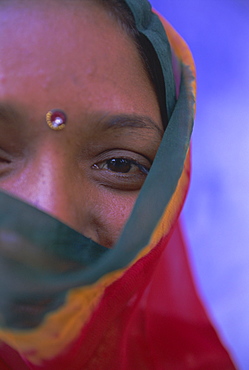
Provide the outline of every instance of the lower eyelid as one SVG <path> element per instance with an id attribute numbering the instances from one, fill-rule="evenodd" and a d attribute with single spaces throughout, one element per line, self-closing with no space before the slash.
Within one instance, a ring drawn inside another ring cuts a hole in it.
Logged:
<path id="1" fill-rule="evenodd" d="M 93 178 L 98 184 L 99 185 L 103 186 L 106 188 L 113 189 L 121 191 L 136 191 L 140 190 L 147 176 L 140 171 L 137 172 L 139 173 L 120 173 L 108 171 L 97 171 L 93 174 Z"/>

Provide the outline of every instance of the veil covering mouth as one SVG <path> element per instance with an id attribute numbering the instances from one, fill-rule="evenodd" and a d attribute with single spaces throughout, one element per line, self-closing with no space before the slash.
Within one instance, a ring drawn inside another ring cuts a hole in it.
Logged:
<path id="1" fill-rule="evenodd" d="M 0 368 L 37 369 L 141 369 L 145 370 L 164 369 L 235 369 L 231 358 L 221 342 L 208 316 L 195 288 L 178 220 L 188 190 L 190 173 L 190 152 L 189 148 L 195 111 L 196 84 L 194 63 L 187 45 L 162 16 L 157 14 L 146 0 L 126 0 L 144 44 L 145 53 L 156 55 L 164 85 L 162 93 L 168 122 L 162 141 L 148 176 L 141 190 L 132 212 L 116 245 L 110 250 L 92 241 L 54 218 L 30 205 L 3 192 L 0 193 L 0 338 Z M 153 58 L 149 54 L 148 59 L 153 63 Z"/>

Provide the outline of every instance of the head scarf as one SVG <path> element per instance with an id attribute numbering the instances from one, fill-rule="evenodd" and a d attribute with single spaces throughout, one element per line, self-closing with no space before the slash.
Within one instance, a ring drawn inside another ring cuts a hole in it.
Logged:
<path id="1" fill-rule="evenodd" d="M 195 70 L 191 54 L 186 44 L 164 19 L 153 11 L 147 0 L 125 0 L 134 17 L 137 29 L 153 48 L 159 61 L 164 82 L 164 95 L 166 111 L 169 122 L 154 162 L 139 195 L 131 215 L 118 241 L 112 250 L 106 249 L 68 227 L 52 217 L 33 207 L 4 193 L 0 193 L 0 338 L 0 368 L 37 369 L 149 369 L 190 369 L 211 368 L 234 369 L 231 360 L 210 323 L 194 288 L 177 220 L 188 189 L 190 165 L 189 146 L 195 108 Z"/>

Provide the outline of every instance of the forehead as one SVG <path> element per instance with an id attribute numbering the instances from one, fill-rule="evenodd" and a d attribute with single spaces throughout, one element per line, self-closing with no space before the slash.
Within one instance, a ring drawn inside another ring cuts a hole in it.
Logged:
<path id="1" fill-rule="evenodd" d="M 127 104 L 130 112 L 148 114 L 152 107 L 157 109 L 156 99 L 153 95 L 150 83 L 135 45 L 128 35 L 123 31 L 119 25 L 104 9 L 89 1 L 71 1 L 45 0 L 41 1 L 27 0 L 12 0 L 0 3 L 0 99 L 6 98 L 25 99 L 31 104 L 48 105 L 59 106 L 63 103 L 67 104 L 77 102 L 88 108 L 93 104 L 105 105 L 105 110 L 110 106 L 118 111 L 121 106 L 124 111 Z M 140 112 L 136 112 L 139 105 Z"/>
<path id="2" fill-rule="evenodd" d="M 84 66 L 88 63 L 93 68 L 101 55 L 104 63 L 108 56 L 114 58 L 113 63 L 119 54 L 116 52 L 131 47 L 131 43 L 127 36 L 120 30 L 118 26 L 108 15 L 104 10 L 94 5 L 87 2 L 72 1 L 70 5 L 64 1 L 41 1 L 43 2 L 25 0 L 22 2 L 16 0 L 4 3 L 0 6 L 1 28 L 1 41 L 0 48 L 6 52 L 7 49 L 10 62 L 14 63 L 12 56 L 21 58 L 18 60 L 19 68 L 23 66 L 23 62 L 36 63 L 37 66 L 42 65 L 48 69 L 57 70 L 64 67 L 70 68 L 74 71 L 76 67 Z M 118 47 L 120 42 L 123 47 Z"/>

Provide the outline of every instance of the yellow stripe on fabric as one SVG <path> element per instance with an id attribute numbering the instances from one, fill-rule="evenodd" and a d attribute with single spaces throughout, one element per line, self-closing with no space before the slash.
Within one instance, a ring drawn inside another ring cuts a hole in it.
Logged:
<path id="1" fill-rule="evenodd" d="M 64 351 L 64 349 L 77 338 L 80 333 L 82 328 L 89 318 L 100 300 L 106 287 L 121 276 L 122 271 L 117 271 L 105 276 L 92 286 L 72 289 L 68 294 L 65 304 L 55 312 L 46 315 L 42 323 L 38 328 L 24 331 L 18 330 L 0 330 L 0 339 L 15 349 L 30 362 L 36 365 L 41 365 L 43 361 L 52 359 Z"/>

